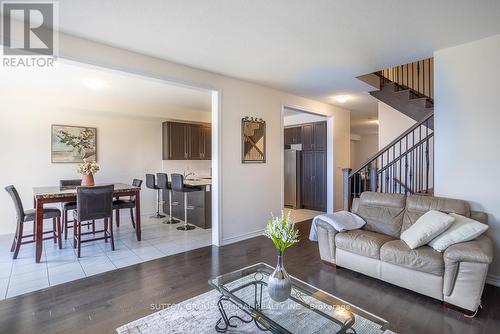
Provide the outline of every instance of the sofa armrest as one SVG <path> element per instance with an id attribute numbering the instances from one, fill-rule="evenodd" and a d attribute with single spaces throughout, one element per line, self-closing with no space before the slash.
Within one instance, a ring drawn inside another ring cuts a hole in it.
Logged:
<path id="1" fill-rule="evenodd" d="M 474 240 L 467 242 L 459 243 L 451 246 L 446 249 L 444 253 L 444 260 L 446 265 L 455 263 L 460 262 L 467 262 L 480 263 L 491 264 L 493 257 L 493 248 L 491 240 L 486 236 L 484 235 L 479 237 Z"/>
<path id="2" fill-rule="evenodd" d="M 453 245 L 447 248 L 444 253 L 445 270 L 444 275 L 443 289 L 444 301 L 467 310 L 474 312 L 480 303 L 481 297 L 489 267 L 493 259 L 493 249 L 492 242 L 487 236 L 483 235 L 474 240 Z"/>
<path id="3" fill-rule="evenodd" d="M 319 219 L 316 222 L 320 255 L 322 260 L 330 263 L 335 264 L 335 236 L 338 232 L 329 224 Z"/>

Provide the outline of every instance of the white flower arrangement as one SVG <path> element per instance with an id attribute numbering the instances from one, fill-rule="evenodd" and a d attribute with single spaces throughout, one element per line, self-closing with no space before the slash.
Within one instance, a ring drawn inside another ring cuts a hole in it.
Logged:
<path id="1" fill-rule="evenodd" d="M 299 233 L 297 229 L 295 229 L 293 222 L 290 216 L 290 212 L 285 216 L 283 210 L 280 217 L 276 217 L 272 214 L 272 219 L 268 221 L 268 223 L 264 232 L 264 236 L 270 238 L 273 242 L 280 255 L 282 255 L 286 249 L 290 247 L 299 241 Z"/>
<path id="2" fill-rule="evenodd" d="M 94 161 L 88 161 L 84 159 L 84 162 L 78 165 L 77 168 L 77 172 L 81 174 L 89 175 L 94 174 L 100 170 L 100 166 Z"/>

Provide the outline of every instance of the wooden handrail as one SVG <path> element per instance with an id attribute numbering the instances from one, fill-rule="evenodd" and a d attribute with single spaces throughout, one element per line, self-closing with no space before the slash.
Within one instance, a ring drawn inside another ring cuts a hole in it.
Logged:
<path id="1" fill-rule="evenodd" d="M 358 173 L 369 165 L 374 161 L 387 152 L 391 148 L 416 129 L 424 124 L 424 123 L 434 116 L 434 112 L 431 112 L 426 116 L 419 122 L 414 125 L 404 132 L 402 134 L 392 141 L 381 150 L 368 159 L 359 167 L 350 173 L 349 177 L 351 177 Z"/>

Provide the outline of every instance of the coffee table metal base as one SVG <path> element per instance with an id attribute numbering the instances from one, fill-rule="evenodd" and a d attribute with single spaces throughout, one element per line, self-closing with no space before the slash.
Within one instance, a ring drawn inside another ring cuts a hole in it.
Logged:
<path id="1" fill-rule="evenodd" d="M 237 325 L 231 323 L 231 320 L 235 319 L 240 321 L 244 323 L 249 323 L 254 322 L 257 328 L 262 331 L 267 331 L 267 329 L 261 327 L 258 323 L 247 311 L 243 310 L 246 314 L 251 318 L 247 320 L 235 315 L 228 317 L 224 308 L 223 301 L 227 301 L 231 303 L 236 306 L 237 306 L 231 299 L 222 295 L 219 299 L 217 304 L 219 310 L 221 314 L 221 317 L 216 324 L 215 328 L 218 333 L 225 333 L 231 327 L 236 329 Z"/>

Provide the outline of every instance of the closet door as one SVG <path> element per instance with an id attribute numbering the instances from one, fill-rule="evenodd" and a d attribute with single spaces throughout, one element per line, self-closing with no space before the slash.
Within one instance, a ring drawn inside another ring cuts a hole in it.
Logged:
<path id="1" fill-rule="evenodd" d="M 314 188 L 313 184 L 314 168 L 314 152 L 310 151 L 302 151 L 302 196 L 302 204 L 304 208 L 312 208 L 314 205 Z"/>
<path id="2" fill-rule="evenodd" d="M 314 174 L 313 178 L 314 190 L 314 203 L 313 207 L 319 211 L 326 211 L 327 198 L 327 189 L 326 185 L 327 179 L 326 171 L 327 171 L 326 151 L 315 151 L 313 159 L 314 159 Z"/>

